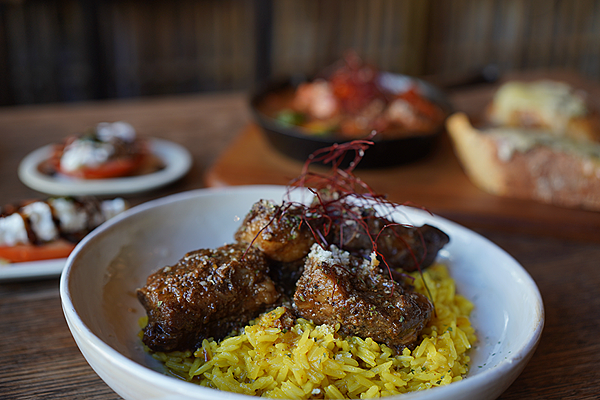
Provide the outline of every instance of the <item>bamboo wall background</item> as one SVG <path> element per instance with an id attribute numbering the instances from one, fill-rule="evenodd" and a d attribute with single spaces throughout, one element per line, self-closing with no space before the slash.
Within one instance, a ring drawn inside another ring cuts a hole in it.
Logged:
<path id="1" fill-rule="evenodd" d="M 596 80 L 600 79 L 600 0 L 434 0 L 430 21 L 431 31 L 426 68 L 431 72 L 446 71 L 460 71 L 466 68 L 493 62 L 505 69 L 570 68 Z"/>
<path id="2" fill-rule="evenodd" d="M 386 70 L 414 75 L 461 74 L 494 62 L 502 70 L 518 70 L 538 68 L 570 68 L 592 79 L 600 80 L 600 0 L 0 0 L 0 105 L 71 101 L 221 90 L 247 90 L 263 78 L 294 73 L 311 74 L 333 62 L 349 49 L 354 49 L 364 58 Z"/>
<path id="3" fill-rule="evenodd" d="M 284 0 L 274 2 L 273 16 L 272 71 L 274 75 L 283 75 L 287 73 L 309 73 L 314 72 L 333 62 L 348 49 L 354 49 L 364 58 L 375 63 L 382 69 L 410 74 L 420 74 L 424 72 L 424 62 L 426 57 L 429 10 L 430 1 L 398 0 L 347 0 L 313 1 Z"/>

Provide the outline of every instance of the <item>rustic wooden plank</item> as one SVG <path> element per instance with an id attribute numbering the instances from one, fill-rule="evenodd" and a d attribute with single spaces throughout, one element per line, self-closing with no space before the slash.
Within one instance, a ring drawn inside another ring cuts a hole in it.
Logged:
<path id="1" fill-rule="evenodd" d="M 89 398 L 86 396 L 101 396 L 108 399 L 119 399 L 120 397 L 104 384 L 87 363 L 76 346 L 66 324 L 60 304 L 57 278 L 47 281 L 10 284 L 0 284 L 0 319 L 3 331 L 3 339 L 0 348 L 0 390 L 3 398 Z"/>

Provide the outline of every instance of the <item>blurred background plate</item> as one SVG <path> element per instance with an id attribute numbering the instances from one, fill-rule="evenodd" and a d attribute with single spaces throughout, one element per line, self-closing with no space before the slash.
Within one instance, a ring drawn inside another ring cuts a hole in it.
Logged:
<path id="1" fill-rule="evenodd" d="M 306 161 L 309 155 L 322 148 L 349 141 L 335 137 L 335 132 L 330 135 L 310 135 L 300 127 L 282 123 L 273 117 L 275 111 L 286 108 L 295 90 L 300 84 L 310 80 L 300 76 L 276 79 L 263 83 L 252 93 L 250 101 L 251 109 L 256 121 L 260 126 L 269 142 L 276 150 L 295 160 Z M 410 163 L 418 160 L 429 154 L 437 142 L 444 128 L 442 123 L 438 129 L 429 134 L 406 135 L 399 138 L 381 139 L 376 136 L 374 140 L 374 145 L 369 148 L 357 168 L 365 169 L 390 167 Z M 419 79 L 405 75 L 384 72 L 380 74 L 380 83 L 395 93 L 402 93 L 414 84 L 420 95 L 436 104 L 448 115 L 452 110 L 452 106 L 442 91 L 433 85 Z M 346 165 L 352 160 L 353 154 L 349 154 L 342 165 Z"/>
<path id="2" fill-rule="evenodd" d="M 74 196 L 93 195 L 121 195 L 148 191 L 168 184 L 177 180 L 185 175 L 190 169 L 192 162 L 192 157 L 186 148 L 175 143 L 160 139 L 149 139 L 150 151 L 164 162 L 165 168 L 149 174 L 119 178 L 101 179 L 80 179 L 61 176 L 52 176 L 41 173 L 38 169 L 39 164 L 48 159 L 52 151 L 52 145 L 42 147 L 32 152 L 23 159 L 19 166 L 18 173 L 19 177 L 24 184 L 35 190 L 52 195 Z"/>
<path id="3" fill-rule="evenodd" d="M 15 281 L 21 281 L 39 279 L 54 278 L 59 277 L 66 263 L 66 258 L 56 259 L 6 264 L 0 264 L 0 282 Z"/>

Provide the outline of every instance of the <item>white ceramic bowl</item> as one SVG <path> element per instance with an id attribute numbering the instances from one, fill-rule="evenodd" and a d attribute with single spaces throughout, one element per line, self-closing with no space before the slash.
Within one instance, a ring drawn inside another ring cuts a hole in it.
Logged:
<path id="1" fill-rule="evenodd" d="M 143 285 L 147 276 L 163 266 L 175 263 L 184 253 L 198 248 L 215 247 L 233 241 L 233 233 L 254 202 L 263 198 L 281 201 L 286 188 L 274 186 L 249 186 L 186 192 L 149 202 L 133 208 L 98 228 L 81 242 L 69 258 L 61 279 L 60 289 L 63 308 L 68 325 L 82 353 L 94 370 L 113 390 L 126 399 L 248 399 L 248 396 L 212 390 L 166 376 L 161 365 L 145 353 L 138 338 L 138 320 L 145 312 L 135 297 L 135 290 Z M 544 312 L 541 296 L 534 282 L 524 269 L 508 254 L 482 236 L 447 220 L 416 209 L 406 208 L 397 218 L 403 222 L 407 219 L 417 225 L 427 222 L 440 228 L 450 235 L 451 243 L 440 252 L 439 257 L 449 265 L 459 292 L 476 304 L 472 319 L 480 341 L 472 351 L 471 371 L 466 379 L 446 386 L 400 396 L 404 399 L 493 399 L 499 396 L 518 376 L 534 352 L 543 328 Z"/>

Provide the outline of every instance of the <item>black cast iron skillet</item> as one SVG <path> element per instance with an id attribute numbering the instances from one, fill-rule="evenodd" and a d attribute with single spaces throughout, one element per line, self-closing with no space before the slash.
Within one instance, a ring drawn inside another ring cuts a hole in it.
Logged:
<path id="1" fill-rule="evenodd" d="M 295 160 L 306 161 L 309 155 L 322 148 L 331 146 L 336 143 L 340 143 L 340 139 L 334 137 L 314 136 L 308 135 L 302 132 L 301 128 L 282 123 L 260 111 L 262 102 L 270 95 L 274 93 L 292 90 L 307 79 L 299 77 L 274 80 L 266 82 L 261 85 L 252 93 L 250 101 L 251 110 L 257 122 L 263 130 L 269 143 L 278 151 Z M 391 167 L 411 163 L 423 158 L 431 152 L 442 133 L 444 129 L 443 123 L 438 130 L 427 135 L 419 134 L 392 139 L 380 139 L 376 136 L 373 140 L 375 144 L 368 148 L 356 169 L 371 169 Z M 408 83 L 415 83 L 421 95 L 437 104 L 449 115 L 452 111 L 452 107 L 443 92 L 436 87 L 422 80 L 404 75 L 399 74 L 383 73 L 382 78 L 385 87 L 401 91 L 405 90 Z M 342 167 L 347 166 L 355 154 L 348 154 L 346 159 L 342 163 Z"/>

